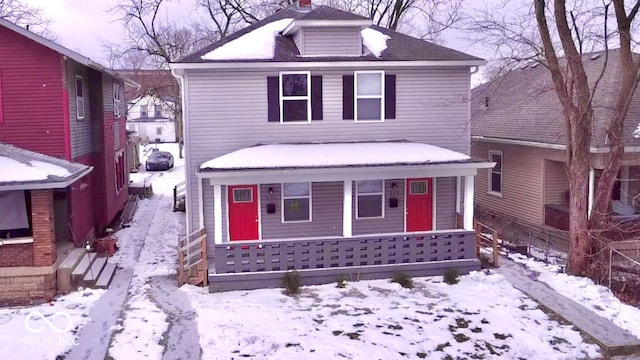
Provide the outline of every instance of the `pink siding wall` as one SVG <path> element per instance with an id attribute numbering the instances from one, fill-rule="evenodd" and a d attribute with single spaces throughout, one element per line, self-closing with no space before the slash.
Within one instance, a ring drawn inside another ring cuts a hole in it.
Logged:
<path id="1" fill-rule="evenodd" d="M 95 203 L 95 195 L 101 193 L 96 184 L 96 179 L 99 175 L 94 167 L 93 172 L 71 186 L 69 213 L 71 225 L 72 236 L 77 245 L 92 237 L 92 233 L 96 219 L 95 216 L 95 210 L 100 208 L 99 203 Z M 74 159 L 74 161 L 95 167 L 95 163 L 92 154 Z"/>
<path id="2" fill-rule="evenodd" d="M 65 157 L 65 150 L 64 117 L 62 104 L 63 88 L 62 59 L 60 54 L 34 42 L 3 27 L 0 27 L 0 74 L 2 78 L 3 122 L 0 126 L 0 140 L 20 147 L 54 156 Z"/>

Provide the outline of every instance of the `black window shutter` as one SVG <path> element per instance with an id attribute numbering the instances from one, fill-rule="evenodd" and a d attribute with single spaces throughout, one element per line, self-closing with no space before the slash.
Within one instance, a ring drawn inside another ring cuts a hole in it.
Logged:
<path id="1" fill-rule="evenodd" d="M 354 75 L 344 75 L 343 78 L 343 120 L 354 120 Z"/>
<path id="2" fill-rule="evenodd" d="M 396 75 L 386 75 L 385 78 L 385 119 L 395 119 L 396 115 Z"/>
<path id="3" fill-rule="evenodd" d="M 267 81 L 268 111 L 268 122 L 280 122 L 280 113 L 279 90 L 279 77 L 267 77 Z"/>
<path id="4" fill-rule="evenodd" d="M 311 76 L 311 98 L 312 120 L 323 120 L 323 105 L 322 82 L 322 76 Z"/>

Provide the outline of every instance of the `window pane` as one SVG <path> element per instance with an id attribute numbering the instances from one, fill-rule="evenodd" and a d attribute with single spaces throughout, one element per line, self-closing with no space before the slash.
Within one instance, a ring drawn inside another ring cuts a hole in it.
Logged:
<path id="1" fill-rule="evenodd" d="M 283 121 L 308 121 L 308 100 L 284 100 L 283 103 Z"/>
<path id="2" fill-rule="evenodd" d="M 156 114 L 153 116 L 158 118 L 162 116 L 162 109 L 161 105 L 154 105 L 154 113 Z"/>
<path id="3" fill-rule="evenodd" d="M 358 112 L 357 116 L 358 120 L 381 120 L 381 99 L 358 99 Z"/>
<path id="4" fill-rule="evenodd" d="M 377 73 L 358 73 L 357 76 L 357 95 L 382 95 L 382 78 L 381 74 Z"/>
<path id="5" fill-rule="evenodd" d="M 497 173 L 492 173 L 491 176 L 491 191 L 501 193 L 501 175 Z"/>
<path id="6" fill-rule="evenodd" d="M 252 189 L 234 189 L 233 199 L 235 203 L 246 202 L 252 202 Z"/>
<path id="7" fill-rule="evenodd" d="M 283 96 L 307 96 L 308 92 L 307 91 L 307 74 L 286 74 L 282 76 L 282 90 Z"/>
<path id="8" fill-rule="evenodd" d="M 492 154 L 491 159 L 492 162 L 496 162 L 496 164 L 493 169 L 496 171 L 501 172 L 502 166 L 501 161 L 502 163 L 502 156 L 498 154 Z"/>
<path id="9" fill-rule="evenodd" d="M 358 212 L 358 218 L 375 217 L 382 217 L 382 195 L 360 195 L 357 200 Z"/>
<path id="10" fill-rule="evenodd" d="M 309 196 L 309 182 L 303 182 L 301 183 L 287 183 L 283 184 L 283 192 L 285 197 L 298 196 Z"/>
<path id="11" fill-rule="evenodd" d="M 83 97 L 83 85 L 82 79 L 78 78 L 76 80 L 76 96 L 79 97 Z"/>
<path id="12" fill-rule="evenodd" d="M 410 194 L 427 194 L 427 182 L 425 181 L 415 181 L 410 183 Z"/>
<path id="13" fill-rule="evenodd" d="M 310 220 L 309 205 L 309 198 L 300 198 L 298 199 L 284 199 L 284 221 L 306 221 Z"/>
<path id="14" fill-rule="evenodd" d="M 358 194 L 367 193 L 381 193 L 382 191 L 382 180 L 364 180 L 362 181 L 358 181 L 357 184 L 357 190 Z"/>

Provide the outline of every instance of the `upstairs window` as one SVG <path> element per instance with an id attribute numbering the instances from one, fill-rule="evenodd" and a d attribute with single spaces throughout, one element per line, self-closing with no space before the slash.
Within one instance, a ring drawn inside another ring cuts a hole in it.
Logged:
<path id="1" fill-rule="evenodd" d="M 267 77 L 267 84 L 268 122 L 281 123 L 309 123 L 309 121 L 323 120 L 322 80 L 322 76 L 313 76 L 308 72 L 284 72 L 277 76 Z"/>
<path id="2" fill-rule="evenodd" d="M 147 118 L 148 116 L 148 106 L 146 105 L 140 105 L 140 117 L 143 118 Z"/>
<path id="3" fill-rule="evenodd" d="M 358 122 L 380 122 L 391 119 L 395 119 L 396 115 L 396 75 L 385 74 L 385 71 L 359 71 L 351 75 L 343 75 L 343 119 Z"/>
<path id="4" fill-rule="evenodd" d="M 282 210 L 282 222 L 306 222 L 311 221 L 311 184 L 307 182 L 301 183 L 286 183 L 282 184 Z"/>
<path id="5" fill-rule="evenodd" d="M 76 115 L 77 119 L 85 119 L 84 97 L 83 78 L 80 76 L 76 76 L 75 82 L 76 102 Z"/>
<path id="6" fill-rule="evenodd" d="M 162 106 L 160 105 L 154 105 L 154 117 L 157 118 L 161 118 L 162 116 Z"/>
<path id="7" fill-rule="evenodd" d="M 310 88 L 311 80 L 310 72 L 297 72 L 295 73 L 280 73 L 280 80 L 281 122 L 310 122 L 311 104 Z"/>
<path id="8" fill-rule="evenodd" d="M 489 153 L 489 161 L 497 163 L 492 169 L 489 169 L 489 192 L 498 195 L 502 195 L 503 173 L 503 155 L 502 151 L 490 150 Z"/>
<path id="9" fill-rule="evenodd" d="M 384 121 L 384 72 L 379 71 L 356 72 L 355 75 L 355 121 Z"/>
<path id="10" fill-rule="evenodd" d="M 113 98 L 114 114 L 115 118 L 119 118 L 121 114 L 120 110 L 121 106 L 120 85 L 121 84 L 115 84 L 114 82 L 113 87 Z"/>

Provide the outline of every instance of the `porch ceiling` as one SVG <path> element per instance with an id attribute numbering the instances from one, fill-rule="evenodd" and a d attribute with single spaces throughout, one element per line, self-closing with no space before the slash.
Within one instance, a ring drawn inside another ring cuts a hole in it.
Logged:
<path id="1" fill-rule="evenodd" d="M 386 142 L 320 143 L 309 143 L 258 145 L 238 150 L 213 159 L 202 164 L 198 176 L 202 178 L 208 178 L 214 183 L 231 185 L 246 182 L 249 174 L 254 180 L 269 181 L 284 180 L 288 181 L 301 180 L 327 181 L 352 179 L 418 177 L 455 176 L 475 175 L 478 168 L 489 168 L 496 164 L 485 161 L 472 160 L 469 156 L 458 152 L 427 144 L 404 141 L 390 141 Z"/>

